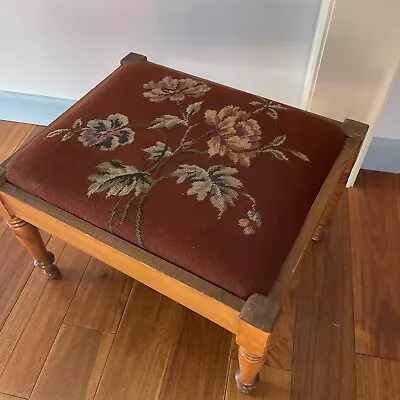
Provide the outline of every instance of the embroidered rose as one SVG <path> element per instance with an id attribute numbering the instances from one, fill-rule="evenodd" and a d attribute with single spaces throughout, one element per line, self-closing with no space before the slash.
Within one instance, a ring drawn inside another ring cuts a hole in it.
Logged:
<path id="1" fill-rule="evenodd" d="M 208 141 L 208 154 L 211 156 L 218 155 L 223 156 L 227 155 L 234 163 L 238 163 L 245 166 L 250 166 L 250 159 L 256 156 L 256 150 L 260 147 L 261 131 L 258 122 L 254 119 L 250 118 L 250 114 L 231 105 L 225 107 L 218 112 L 214 110 L 206 110 L 205 115 L 206 123 L 214 128 L 217 134 Z"/>
<path id="2" fill-rule="evenodd" d="M 110 151 L 121 145 L 126 145 L 133 142 L 135 133 L 129 128 L 127 126 L 129 122 L 127 117 L 121 114 L 111 114 L 104 120 L 97 119 L 88 121 L 87 128 L 83 129 L 78 139 L 84 146 L 89 147 L 95 146 L 100 148 L 100 150 L 106 151 Z"/>
<path id="3" fill-rule="evenodd" d="M 211 88 L 202 82 L 189 78 L 177 79 L 167 76 L 157 82 L 151 81 L 143 85 L 144 89 L 149 90 L 143 93 L 143 96 L 153 102 L 161 102 L 165 100 L 175 101 L 175 102 L 184 100 L 186 96 L 189 97 L 196 98 L 202 96 L 211 89 Z"/>

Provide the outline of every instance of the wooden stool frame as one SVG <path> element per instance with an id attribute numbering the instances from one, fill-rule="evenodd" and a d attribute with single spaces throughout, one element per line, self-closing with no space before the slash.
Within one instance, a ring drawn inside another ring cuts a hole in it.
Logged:
<path id="1" fill-rule="evenodd" d="M 304 251 L 312 239 L 320 241 L 324 229 L 343 191 L 367 130 L 367 125 L 347 119 L 342 123 L 334 121 L 342 127 L 347 138 L 343 147 L 310 210 L 299 234 L 281 269 L 279 278 L 268 294 L 253 294 L 246 301 L 156 256 L 50 204 L 6 182 L 5 175 L 7 161 L 0 166 L 0 213 L 20 241 L 34 257 L 35 266 L 41 268 L 50 279 L 59 276 L 58 268 L 53 264 L 54 256 L 46 250 L 37 228 L 39 228 L 59 238 L 179 303 L 235 334 L 239 350 L 239 362 L 240 368 L 236 375 L 236 382 L 240 391 L 246 393 L 251 392 L 256 386 L 259 380 L 259 373 L 267 354 L 269 338 L 282 306 L 286 288 L 298 265 Z M 147 61 L 146 57 L 135 53 L 131 53 L 121 60 L 121 65 L 130 62 Z"/>

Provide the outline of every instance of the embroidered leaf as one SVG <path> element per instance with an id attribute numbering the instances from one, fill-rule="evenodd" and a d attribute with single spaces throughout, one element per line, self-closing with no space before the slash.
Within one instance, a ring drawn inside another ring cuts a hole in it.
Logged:
<path id="1" fill-rule="evenodd" d="M 273 108 L 268 108 L 267 113 L 267 115 L 274 119 L 277 119 L 278 118 L 278 114 L 276 110 Z"/>
<path id="2" fill-rule="evenodd" d="M 203 102 L 197 102 L 195 103 L 191 104 L 186 108 L 187 116 L 188 121 L 192 116 L 193 115 L 199 111 Z"/>
<path id="3" fill-rule="evenodd" d="M 72 132 L 67 132 L 63 137 L 61 140 L 61 141 L 65 141 L 71 138 L 72 136 L 73 138 L 74 133 Z"/>
<path id="4" fill-rule="evenodd" d="M 139 170 L 135 167 L 131 165 L 124 165 L 120 160 L 113 160 L 109 162 L 104 162 L 97 166 L 98 172 L 88 177 L 88 179 L 93 182 L 88 189 L 87 195 L 89 196 L 95 193 L 107 191 L 106 197 L 115 196 L 125 196 L 131 192 L 134 191 L 135 196 L 147 192 L 151 185 L 152 181 L 150 174 Z"/>
<path id="5" fill-rule="evenodd" d="M 76 119 L 73 124 L 73 126 L 72 124 L 73 129 L 80 129 L 82 126 L 82 119 L 80 118 L 78 119 Z"/>
<path id="6" fill-rule="evenodd" d="M 248 104 L 255 106 L 258 106 L 264 104 L 259 101 L 252 101 Z"/>
<path id="7" fill-rule="evenodd" d="M 67 134 L 69 131 L 69 129 L 58 129 L 56 130 L 55 130 L 51 132 L 46 135 L 47 138 L 51 138 L 57 136 L 61 134 Z"/>
<path id="8" fill-rule="evenodd" d="M 154 119 L 151 123 L 149 129 L 157 129 L 162 128 L 171 129 L 179 125 L 187 125 L 185 121 L 176 116 L 172 115 L 162 115 L 164 116 Z"/>
<path id="9" fill-rule="evenodd" d="M 238 188 L 242 187 L 241 181 L 233 176 L 239 171 L 234 168 L 218 165 L 210 166 L 207 170 L 201 167 L 194 165 L 189 165 L 185 164 L 180 166 L 171 175 L 177 177 L 177 183 L 181 183 L 187 180 L 192 186 L 185 192 L 189 195 L 196 195 L 197 201 L 202 201 L 208 197 L 212 205 L 219 210 L 218 218 L 221 218 L 228 205 L 234 206 L 234 200 L 238 195 L 237 191 L 231 188 Z"/>
<path id="10" fill-rule="evenodd" d="M 268 148 L 264 151 L 270 153 L 279 160 L 284 161 L 288 161 L 289 159 L 283 152 L 277 149 L 269 148 Z"/>
<path id="11" fill-rule="evenodd" d="M 158 141 L 157 140 L 156 144 L 142 150 L 148 153 L 149 153 L 149 159 L 156 160 L 160 159 L 165 156 L 165 157 L 169 157 L 172 153 L 170 149 L 165 143 Z"/>
<path id="12" fill-rule="evenodd" d="M 271 145 L 276 147 L 281 145 L 285 142 L 286 138 L 286 135 L 280 135 L 282 136 L 277 136 L 271 143 Z"/>
<path id="13" fill-rule="evenodd" d="M 290 149 L 288 150 L 295 156 L 299 158 L 304 161 L 308 162 L 310 161 L 308 157 L 304 154 L 296 150 Z"/>

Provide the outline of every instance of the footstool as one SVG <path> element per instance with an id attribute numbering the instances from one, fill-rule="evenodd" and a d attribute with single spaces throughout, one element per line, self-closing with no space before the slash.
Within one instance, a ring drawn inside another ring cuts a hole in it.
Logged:
<path id="1" fill-rule="evenodd" d="M 281 309 L 286 287 L 311 239 L 319 240 L 337 201 L 343 191 L 367 129 L 367 125 L 351 120 L 338 122 L 149 62 L 144 56 L 131 53 L 122 60 L 119 68 L 55 121 L 40 135 L 7 160 L 0 168 L 0 213 L 17 237 L 33 256 L 35 265 L 51 279 L 60 276 L 53 255 L 45 249 L 38 228 L 58 237 L 216 323 L 235 334 L 239 350 L 239 370 L 235 377 L 239 390 L 248 393 L 256 387 L 267 352 L 270 335 Z"/>

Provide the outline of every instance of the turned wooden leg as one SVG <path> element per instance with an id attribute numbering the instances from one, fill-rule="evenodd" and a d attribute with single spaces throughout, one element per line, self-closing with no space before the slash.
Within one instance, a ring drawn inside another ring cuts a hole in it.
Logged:
<path id="1" fill-rule="evenodd" d="M 46 250 L 46 249 L 39 231 L 36 227 L 17 217 L 13 217 L 5 221 L 14 232 L 19 241 L 20 241 L 33 257 L 35 267 L 42 269 L 44 273 L 48 278 L 53 279 L 59 276 L 60 273 L 56 265 L 54 265 L 54 254 Z"/>
<path id="2" fill-rule="evenodd" d="M 235 375 L 236 384 L 240 392 L 245 393 L 249 393 L 255 389 L 260 380 L 260 372 L 266 358 L 270 336 L 274 325 L 281 309 L 280 305 L 276 302 L 264 295 L 259 294 L 255 294 L 249 297 L 240 313 L 239 324 L 236 341 L 239 346 L 238 354 L 239 362 L 239 369 Z"/>
<path id="3" fill-rule="evenodd" d="M 240 345 L 238 350 L 239 364 L 239 370 L 235 373 L 235 378 L 237 386 L 240 392 L 245 393 L 249 393 L 253 391 L 257 386 L 260 380 L 260 372 L 263 365 L 266 357 L 266 353 L 262 355 L 258 355 L 250 353 L 244 348 Z"/>

